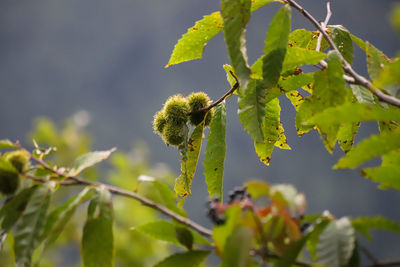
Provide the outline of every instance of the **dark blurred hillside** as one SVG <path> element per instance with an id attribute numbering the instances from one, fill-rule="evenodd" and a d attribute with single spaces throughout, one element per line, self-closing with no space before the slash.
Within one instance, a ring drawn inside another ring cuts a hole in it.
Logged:
<path id="1" fill-rule="evenodd" d="M 205 49 L 204 58 L 164 69 L 174 45 L 188 27 L 203 16 L 219 8 L 219 1 L 186 1 L 180 0 L 158 1 L 88 0 L 52 1 L 48 0 L 26 1 L 2 0 L 0 4 L 0 138 L 7 138 L 24 140 L 36 116 L 47 116 L 58 122 L 80 110 L 88 110 L 92 119 L 89 128 L 94 138 L 94 149 L 105 149 L 115 146 L 126 151 L 134 139 L 143 139 L 150 145 L 153 161 L 167 162 L 178 172 L 178 152 L 173 148 L 167 148 L 158 136 L 153 134 L 151 123 L 153 115 L 170 95 L 178 93 L 188 94 L 193 91 L 204 90 L 215 100 L 229 88 L 222 65 L 228 62 L 222 35 L 218 35 Z M 400 213 L 396 203 L 400 203 L 400 194 L 391 190 L 385 191 L 378 190 L 375 184 L 364 179 L 355 171 L 332 171 L 331 167 L 343 153 L 337 149 L 332 156 L 325 150 L 317 135 L 313 132 L 298 139 L 294 126 L 294 108 L 283 98 L 282 119 L 292 151 L 274 151 L 271 164 L 267 167 L 260 163 L 252 148 L 252 141 L 241 128 L 236 113 L 237 106 L 235 98 L 230 98 L 228 105 L 228 118 L 226 171 L 224 184 L 227 191 L 248 178 L 261 178 L 274 183 L 292 183 L 308 196 L 310 213 L 328 209 L 337 216 L 385 215 L 400 222 Z M 394 1 L 383 0 L 332 1 L 333 15 L 329 24 L 342 24 L 357 36 L 372 43 L 388 55 L 393 57 L 400 48 L 400 39 L 389 24 L 388 14 Z M 252 63 L 261 53 L 266 30 L 270 19 L 280 5 L 272 4 L 254 13 L 247 33 L 249 58 Z M 193 196 L 186 205 L 190 215 L 204 224 L 208 224 L 203 213 L 206 191 L 200 163 L 194 185 Z M 393 246 L 394 242 L 399 243 L 399 237 L 379 234 L 373 247 L 383 257 L 400 255 L 400 247 Z M 321 21 L 325 16 L 325 1 L 298 0 Z M 293 28 L 313 28 L 299 13 L 293 11 Z M 366 75 L 364 54 L 355 48 L 355 68 Z M 359 137 L 366 137 L 377 129 L 375 125 L 367 124 L 362 126 Z"/>

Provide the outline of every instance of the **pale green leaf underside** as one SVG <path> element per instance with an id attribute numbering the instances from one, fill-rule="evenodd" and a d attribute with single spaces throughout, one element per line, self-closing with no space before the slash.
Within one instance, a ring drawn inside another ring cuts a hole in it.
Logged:
<path id="1" fill-rule="evenodd" d="M 373 103 L 375 103 L 374 98 L 374 97 L 371 91 L 360 85 L 356 85 L 352 84 L 350 86 L 352 90 L 353 94 L 359 103 L 375 104 Z"/>
<path id="2" fill-rule="evenodd" d="M 346 216 L 338 220 L 331 221 L 321 234 L 319 237 L 319 241 L 317 245 L 317 255 L 318 261 L 328 266 L 333 267 L 339 267 L 346 266 L 352 255 L 355 244 L 355 232 L 350 221 Z"/>
<path id="3" fill-rule="evenodd" d="M 226 149 L 225 137 L 226 127 L 226 112 L 225 101 L 216 106 L 214 114 L 210 126 L 210 130 L 209 134 L 207 138 L 207 145 L 205 153 L 205 157 L 203 162 L 204 166 L 204 170 L 205 180 L 207 185 L 207 189 L 210 197 L 219 196 L 222 198 L 222 190 L 224 169 L 224 165 Z"/>
<path id="4" fill-rule="evenodd" d="M 78 174 L 87 168 L 88 168 L 108 158 L 116 149 L 117 148 L 112 148 L 112 149 L 104 151 L 98 151 L 90 152 L 79 157 L 75 160 L 74 167 L 70 170 L 69 174 L 72 175 L 76 175 Z"/>

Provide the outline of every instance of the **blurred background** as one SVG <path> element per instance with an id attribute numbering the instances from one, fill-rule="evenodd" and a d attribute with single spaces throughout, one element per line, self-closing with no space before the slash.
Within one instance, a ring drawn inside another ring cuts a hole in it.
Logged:
<path id="1" fill-rule="evenodd" d="M 229 63 L 222 34 L 212 39 L 205 49 L 203 59 L 164 68 L 176 42 L 187 29 L 203 16 L 219 9 L 219 1 L 190 1 L 178 0 L 158 1 L 96 0 L 80 1 L 76 0 L 60 1 L 41 0 L 33 1 L 20 1 L 2 0 L 0 6 L 0 139 L 20 140 L 31 146 L 31 141 L 27 135 L 35 125 L 35 119 L 44 115 L 60 126 L 65 118 L 73 116 L 92 134 L 92 150 L 104 150 L 115 146 L 122 151 L 130 150 L 133 142 L 139 140 L 147 145 L 150 154 L 149 161 L 153 163 L 166 162 L 174 174 L 179 172 L 179 153 L 175 148 L 166 146 L 152 130 L 152 117 L 161 107 L 168 96 L 179 93 L 186 95 L 194 91 L 206 91 L 214 101 L 230 89 L 222 65 Z M 274 149 L 270 166 L 266 166 L 259 162 L 250 138 L 241 127 L 237 114 L 237 101 L 233 96 L 227 102 L 227 155 L 225 163 L 224 189 L 226 193 L 250 178 L 258 178 L 273 183 L 292 183 L 308 197 L 308 213 L 319 213 L 327 209 L 337 217 L 348 215 L 352 217 L 382 215 L 400 222 L 400 193 L 393 190 L 379 190 L 377 185 L 365 179 L 355 170 L 338 171 L 330 169 L 344 153 L 337 148 L 331 156 L 325 149 L 315 131 L 298 138 L 294 126 L 295 110 L 285 98 L 280 99 L 283 107 L 281 116 L 291 151 Z M 372 43 L 391 58 L 400 50 L 400 37 L 390 25 L 389 16 L 392 5 L 397 1 L 381 0 L 338 0 L 331 3 L 333 14 L 329 24 L 342 24 L 357 36 Z M 261 55 L 266 30 L 273 15 L 280 5 L 272 4 L 254 12 L 247 33 L 247 42 L 250 64 Z M 202 172 L 204 167 L 199 163 L 192 190 L 193 194 L 185 205 L 189 217 L 206 226 L 211 226 L 205 215 L 206 188 Z M 380 258 L 388 258 L 400 255 L 400 236 L 375 232 L 373 244 L 365 244 Z M 319 21 L 325 18 L 325 1 L 300 1 Z M 293 9 L 292 29 L 302 28 L 313 29 L 312 25 Z M 355 47 L 355 69 L 366 76 L 365 54 Z M 376 124 L 362 124 L 356 142 L 377 131 Z M 377 165 L 377 161 L 369 164 Z"/>

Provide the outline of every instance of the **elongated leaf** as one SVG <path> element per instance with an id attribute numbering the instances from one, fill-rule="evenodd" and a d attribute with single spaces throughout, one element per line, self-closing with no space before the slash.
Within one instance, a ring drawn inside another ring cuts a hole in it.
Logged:
<path id="1" fill-rule="evenodd" d="M 306 243 L 307 239 L 309 238 L 310 234 L 308 234 L 303 236 L 298 240 L 289 245 L 290 246 L 286 249 L 285 249 L 284 253 L 282 256 L 274 266 L 277 267 L 283 267 L 292 266 L 301 252 Z"/>
<path id="2" fill-rule="evenodd" d="M 369 90 L 364 87 L 360 85 L 356 85 L 352 84 L 350 86 L 352 90 L 354 96 L 355 96 L 359 103 L 373 104 L 375 103 L 373 94 Z"/>
<path id="3" fill-rule="evenodd" d="M 361 164 L 382 154 L 384 154 L 397 149 L 400 148 L 400 132 L 386 132 L 379 135 L 373 135 L 369 138 L 365 139 L 361 142 L 343 157 L 342 157 L 334 167 L 335 168 L 355 168 Z"/>
<path id="4" fill-rule="evenodd" d="M 191 135 L 188 142 L 187 160 L 182 160 L 181 167 L 181 174 L 176 180 L 174 189 L 177 194 L 183 197 L 187 195 L 191 195 L 191 191 L 190 188 L 193 180 L 197 165 L 198 159 L 200 153 L 202 141 L 203 140 L 204 120 L 203 122 L 196 126 Z"/>
<path id="5" fill-rule="evenodd" d="M 338 106 L 344 103 L 347 97 L 346 86 L 343 77 L 344 72 L 339 57 L 336 52 L 330 52 L 328 58 L 328 69 L 321 71 L 315 73 L 314 78 L 313 92 L 311 96 L 307 97 L 304 102 L 300 107 L 296 117 L 296 126 L 298 130 L 298 134 L 302 134 L 313 128 L 313 125 L 305 125 L 304 122 L 317 114 L 330 107 Z M 333 150 L 336 140 L 337 133 L 339 129 L 337 125 L 329 127 L 321 128 L 324 144 L 330 154 Z"/>
<path id="6" fill-rule="evenodd" d="M 0 149 L 14 149 L 19 147 L 17 146 L 9 140 L 7 139 L 3 139 L 1 140 L 0 141 Z"/>
<path id="7" fill-rule="evenodd" d="M 262 60 L 262 67 L 263 85 L 268 88 L 274 87 L 277 83 L 279 79 L 282 68 L 282 64 L 285 58 L 287 44 L 291 26 L 291 11 L 290 6 L 284 4 L 278 11 L 271 20 L 270 24 L 265 41 L 264 53 L 265 55 Z"/>
<path id="8" fill-rule="evenodd" d="M 42 235 L 42 239 L 45 240 L 45 246 L 47 247 L 53 243 L 59 236 L 63 230 L 65 226 L 74 213 L 77 207 L 89 198 L 91 197 L 90 191 L 90 187 L 85 187 L 78 195 L 72 198 L 62 205 L 58 207 L 50 213 L 46 220 L 43 233 Z"/>
<path id="9" fill-rule="evenodd" d="M 183 253 L 178 253 L 171 255 L 155 265 L 154 267 L 175 267 L 179 266 L 192 267 L 196 267 L 200 265 L 207 257 L 210 252 L 210 251 L 195 250 L 191 250 Z"/>
<path id="10" fill-rule="evenodd" d="M 203 162 L 204 166 L 204 170 L 205 180 L 207 185 L 207 189 L 210 197 L 220 196 L 222 200 L 222 189 L 224 169 L 224 165 L 226 149 L 225 137 L 226 125 L 226 113 L 225 100 L 216 107 L 210 126 L 210 130 L 209 134 L 207 138 L 207 145 L 205 153 L 205 157 Z"/>
<path id="11" fill-rule="evenodd" d="M 298 91 L 294 90 L 285 94 L 286 96 L 291 102 L 294 108 L 295 108 L 297 112 L 304 101 L 305 99 Z"/>
<path id="12" fill-rule="evenodd" d="M 227 218 L 225 223 L 221 225 L 219 225 L 213 228 L 213 232 L 212 237 L 215 243 L 216 248 L 219 253 L 223 253 L 228 237 L 230 236 L 236 225 L 240 223 L 241 218 L 241 214 L 242 212 L 240 207 L 238 206 L 231 206 L 225 213 L 226 218 Z"/>
<path id="13" fill-rule="evenodd" d="M 349 33 L 342 25 L 331 25 L 329 26 L 328 26 L 331 32 L 331 36 L 334 42 L 338 48 L 340 52 L 344 58 L 349 64 L 353 64 L 353 43 Z"/>
<path id="14" fill-rule="evenodd" d="M 385 109 L 379 105 L 375 105 L 356 103 L 347 103 L 337 107 L 327 108 L 327 109 L 308 120 L 307 124 L 318 124 L 321 128 L 328 127 L 333 124 L 337 125 L 345 123 L 354 123 L 364 121 L 400 121 L 400 110 L 396 109 Z"/>
<path id="15" fill-rule="evenodd" d="M 4 204 L 0 211 L 0 219 L 3 218 L 1 226 L 2 231 L 7 232 L 13 227 L 25 209 L 28 202 L 32 194 L 37 188 L 37 186 L 33 186 L 28 188 L 25 188 L 17 194 L 18 195 L 13 196 L 11 200 Z"/>
<path id="16" fill-rule="evenodd" d="M 362 170 L 362 174 L 367 178 L 375 182 L 381 183 L 380 189 L 381 188 L 385 189 L 389 188 L 392 188 L 398 190 L 400 190 L 400 167 L 398 166 L 379 166 L 381 167 L 367 168 Z"/>
<path id="17" fill-rule="evenodd" d="M 399 223 L 384 217 L 378 216 L 374 216 L 376 217 L 358 217 L 352 220 L 352 224 L 356 231 L 360 232 L 362 234 L 368 239 L 372 242 L 372 236 L 370 232 L 370 230 L 380 230 L 393 232 L 399 234 L 400 234 L 400 225 Z"/>
<path id="18" fill-rule="evenodd" d="M 204 48 L 212 38 L 220 32 L 223 28 L 223 23 L 222 18 L 220 12 L 215 12 L 205 16 L 201 20 L 197 21 L 193 27 L 189 28 L 187 32 L 184 34 L 182 36 L 175 46 L 168 63 L 165 67 L 169 67 L 169 66 L 192 60 L 201 58 Z M 251 0 L 252 4 L 251 9 L 252 12 L 267 4 L 274 2 L 274 0 Z"/>
<path id="19" fill-rule="evenodd" d="M 291 150 L 291 147 L 288 145 L 286 136 L 285 135 L 284 129 L 282 124 L 280 121 L 278 129 L 279 133 L 277 141 L 275 143 L 275 147 L 277 147 L 281 149 Z"/>
<path id="20" fill-rule="evenodd" d="M 309 252 L 312 259 L 315 260 L 317 259 L 317 245 L 319 241 L 319 238 L 321 234 L 330 222 L 331 221 L 327 218 L 321 218 L 320 215 L 316 215 L 317 219 L 313 220 L 315 221 L 315 225 L 311 225 L 306 231 L 307 235 L 309 234 L 308 240 L 306 242 L 308 252 Z"/>
<path id="21" fill-rule="evenodd" d="M 279 99 L 275 98 L 275 99 L 267 103 L 265 110 L 265 116 L 263 122 L 263 131 L 264 139 L 262 142 L 254 141 L 255 150 L 261 162 L 267 165 L 269 165 L 270 160 L 273 149 L 280 136 L 280 110 Z"/>
<path id="22" fill-rule="evenodd" d="M 253 231 L 246 227 L 242 226 L 238 226 L 231 232 L 233 233 L 229 236 L 225 245 L 224 254 L 222 260 L 221 267 L 244 267 L 251 266 L 252 258 L 249 252 L 252 246 L 253 240 Z"/>
<path id="23" fill-rule="evenodd" d="M 100 151 L 90 152 L 81 156 L 77 158 L 74 164 L 74 166 L 71 170 L 69 174 L 72 175 L 76 175 L 83 171 L 83 170 L 92 166 L 108 158 L 111 154 L 113 152 L 117 149 L 116 148 L 112 148 L 112 149 L 105 151 Z"/>
<path id="24" fill-rule="evenodd" d="M 238 111 L 239 117 L 243 127 L 253 140 L 257 141 L 262 143 L 264 139 L 262 129 L 262 124 L 265 113 L 265 89 L 260 81 L 256 80 L 251 80 L 249 84 L 247 89 L 241 92 L 238 99 L 239 110 Z"/>
<path id="25" fill-rule="evenodd" d="M 83 265 L 87 267 L 95 266 L 96 267 L 102 267 L 113 266 L 113 232 L 112 228 L 113 222 L 113 216 L 111 194 L 105 187 L 99 187 L 97 196 L 89 203 L 87 218 L 83 229 L 82 244 L 82 251 Z"/>
<path id="26" fill-rule="evenodd" d="M 134 230 L 143 233 L 156 239 L 171 243 L 177 245 L 182 245 L 178 239 L 176 229 L 184 226 L 179 226 L 168 221 L 164 220 L 160 220 L 158 221 L 153 221 L 149 223 L 135 227 Z M 210 242 L 198 233 L 191 230 L 187 230 L 192 234 L 194 243 L 199 244 L 206 245 L 210 245 Z"/>
<path id="27" fill-rule="evenodd" d="M 317 246 L 317 252 L 318 260 L 322 263 L 328 266 L 333 267 L 337 267 L 346 266 L 350 259 L 352 255 L 355 244 L 355 234 L 354 229 L 350 221 L 346 216 L 338 220 L 331 221 L 319 237 L 319 242 Z"/>
<path id="28" fill-rule="evenodd" d="M 45 221 L 46 215 L 50 200 L 52 191 L 55 185 L 52 181 L 41 185 L 33 192 L 27 205 L 17 225 L 14 236 L 14 250 L 17 266 L 24 266 L 29 267 L 31 264 L 32 255 L 35 249 L 39 246 L 40 236 L 42 232 Z"/>
<path id="29" fill-rule="evenodd" d="M 234 69 L 242 87 L 246 88 L 250 75 L 250 71 L 247 62 L 245 35 L 245 29 L 250 19 L 251 13 L 250 9 L 251 7 L 251 0 L 245 0 L 241 1 L 233 0 L 221 0 L 221 15 L 223 19 L 223 27 L 225 42 L 227 46 L 227 49 L 231 64 Z"/>
<path id="30" fill-rule="evenodd" d="M 223 24 L 220 12 L 215 12 L 211 14 L 204 16 L 202 20 L 197 21 L 193 27 L 189 28 L 187 32 L 181 36 L 182 37 L 175 46 L 168 63 L 165 67 L 169 67 L 169 66 L 183 62 L 201 58 L 204 48 L 211 39 L 223 29 Z"/>

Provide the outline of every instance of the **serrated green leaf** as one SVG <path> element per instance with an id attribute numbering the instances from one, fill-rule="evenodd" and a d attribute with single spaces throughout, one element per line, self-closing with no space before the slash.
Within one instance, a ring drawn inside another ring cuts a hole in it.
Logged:
<path id="1" fill-rule="evenodd" d="M 380 189 L 381 188 L 385 189 L 389 188 L 392 188 L 398 190 L 400 190 L 400 167 L 398 166 L 379 166 L 381 167 L 367 168 L 362 170 L 362 174 L 367 178 L 375 182 L 381 183 Z"/>
<path id="2" fill-rule="evenodd" d="M 14 235 L 14 250 L 16 261 L 16 266 L 30 267 L 33 253 L 39 245 L 41 235 L 45 221 L 47 211 L 53 189 L 55 185 L 53 182 L 48 182 L 37 187 L 32 194 L 26 206 L 16 227 Z"/>
<path id="3" fill-rule="evenodd" d="M 323 128 L 333 124 L 334 125 L 339 125 L 345 123 L 354 123 L 364 121 L 400 121 L 400 109 L 385 109 L 379 105 L 375 105 L 356 103 L 347 103 L 337 107 L 328 108 L 324 110 L 324 111 L 309 119 L 307 123 L 311 125 L 316 124 Z"/>
<path id="4" fill-rule="evenodd" d="M 85 187 L 78 195 L 70 199 L 65 203 L 58 207 L 50 213 L 46 219 L 46 222 L 44 226 L 43 231 L 41 238 L 44 242 L 46 247 L 52 244 L 59 236 L 63 230 L 65 226 L 69 220 L 73 215 L 77 207 L 91 197 L 92 195 L 90 191 L 92 189 L 89 187 Z"/>
<path id="5" fill-rule="evenodd" d="M 239 117 L 243 127 L 250 136 L 254 140 L 258 142 L 263 142 L 262 124 L 265 113 L 265 89 L 260 81 L 256 80 L 251 80 L 246 90 L 240 92 L 238 100 L 239 109 L 238 111 Z"/>
<path id="6" fill-rule="evenodd" d="M 253 231 L 246 227 L 240 225 L 234 228 L 230 236 L 229 236 L 225 245 L 224 254 L 222 258 L 221 267 L 251 267 L 252 257 L 249 252 L 252 247 L 253 239 Z"/>
<path id="7" fill-rule="evenodd" d="M 400 148 L 400 132 L 386 132 L 379 135 L 374 135 L 362 141 L 355 147 L 343 157 L 338 161 L 334 168 L 355 168 L 361 164 L 373 158 L 378 156 Z"/>
<path id="8" fill-rule="evenodd" d="M 14 143 L 7 139 L 4 139 L 0 140 L 0 149 L 15 149 L 19 147 L 14 144 Z"/>
<path id="9" fill-rule="evenodd" d="M 326 58 L 327 55 L 321 52 L 316 51 L 298 47 L 288 47 L 285 59 L 283 63 L 283 71 L 285 71 L 304 65 L 314 65 L 318 63 L 322 60 Z"/>
<path id="10" fill-rule="evenodd" d="M 366 88 L 360 85 L 351 84 L 350 86 L 352 90 L 353 94 L 358 101 L 360 103 L 373 104 L 375 103 L 374 98 L 374 97 L 371 91 L 370 91 Z"/>
<path id="11" fill-rule="evenodd" d="M 177 253 L 170 256 L 164 259 L 160 262 L 155 265 L 154 267 L 175 267 L 179 266 L 192 267 L 196 267 L 200 265 L 207 257 L 209 255 L 210 251 L 193 250 L 182 253 Z"/>
<path id="12" fill-rule="evenodd" d="M 400 234 L 400 224 L 397 222 L 384 217 L 378 216 L 374 216 L 376 217 L 358 217 L 353 219 L 352 222 L 354 229 L 364 235 L 368 240 L 372 241 L 372 236 L 370 232 L 370 230 L 380 230 L 393 232 L 399 234 Z"/>
<path id="13" fill-rule="evenodd" d="M 218 196 L 222 198 L 222 190 L 224 169 L 224 165 L 226 149 L 225 137 L 226 127 L 226 113 L 225 100 L 216 106 L 215 110 L 210 126 L 210 130 L 209 134 L 207 138 L 207 145 L 203 162 L 204 166 L 204 170 L 205 180 L 207 185 L 207 189 L 210 197 Z"/>
<path id="14" fill-rule="evenodd" d="M 87 218 L 83 229 L 82 244 L 82 252 L 83 264 L 85 267 L 89 267 L 93 266 L 97 267 L 101 266 L 102 267 L 113 266 L 113 249 L 114 251 L 113 242 L 113 215 L 111 194 L 105 187 L 100 187 L 98 190 L 97 196 L 90 201 L 88 208 Z"/>
<path id="15" fill-rule="evenodd" d="M 349 64 L 353 64 L 353 43 L 349 33 L 347 29 L 346 29 L 341 25 L 331 25 L 327 27 L 330 29 L 330 34 L 334 42 L 338 48 L 340 52 L 344 58 Z"/>
<path id="16" fill-rule="evenodd" d="M 276 13 L 272 19 L 269 27 L 265 41 L 264 51 L 264 55 L 265 55 L 262 59 L 262 70 L 263 84 L 266 88 L 270 88 L 274 87 L 277 83 L 279 79 L 282 69 L 282 65 L 285 58 L 287 44 L 291 26 L 291 10 L 289 5 L 283 5 Z"/>
<path id="17" fill-rule="evenodd" d="M 31 186 L 33 187 L 25 188 L 16 195 L 12 197 L 12 199 L 3 205 L 0 211 L 0 219 L 3 218 L 1 226 L 1 230 L 4 232 L 8 232 L 15 224 L 25 209 L 28 202 L 32 194 L 37 188 L 37 186 Z"/>
<path id="18" fill-rule="evenodd" d="M 237 0 L 221 0 L 221 15 L 223 19 L 223 25 L 224 37 L 231 64 L 234 69 L 242 87 L 246 89 L 250 74 L 250 70 L 247 63 L 245 33 L 245 29 L 250 19 L 251 13 L 251 0 L 235 1 Z"/>
<path id="19" fill-rule="evenodd" d="M 280 121 L 280 111 L 281 109 L 279 103 L 279 99 L 275 97 L 275 99 L 267 103 L 265 107 L 265 114 L 262 125 L 263 129 L 263 141 L 259 142 L 255 140 L 254 144 L 255 150 L 261 162 L 267 165 L 269 165 L 270 160 L 273 149 L 280 135 L 280 127 L 279 129 Z"/>
<path id="20" fill-rule="evenodd" d="M 253 180 L 254 181 L 250 181 L 245 184 L 246 191 L 250 194 L 253 199 L 256 199 L 263 196 L 269 196 L 270 192 L 270 185 L 263 181 Z"/>
<path id="21" fill-rule="evenodd" d="M 188 29 L 188 31 L 184 34 L 182 36 L 175 46 L 168 63 L 165 67 L 167 67 L 183 62 L 201 58 L 204 48 L 211 39 L 216 35 L 223 29 L 223 25 L 222 18 L 219 12 L 215 12 L 205 16 L 201 20 L 197 21 L 194 26 Z"/>
<path id="22" fill-rule="evenodd" d="M 177 225 L 165 220 L 160 220 L 158 221 L 153 221 L 149 223 L 135 227 L 134 230 L 143 233 L 156 239 L 171 243 L 177 245 L 183 245 L 179 241 L 176 234 L 176 229 Z M 199 244 L 206 245 L 210 245 L 210 242 L 199 234 L 191 230 L 189 230 L 193 236 L 194 243 Z M 181 227 L 183 226 L 178 226 Z"/>
<path id="23" fill-rule="evenodd" d="M 333 267 L 339 267 L 346 266 L 350 259 L 352 255 L 353 250 L 355 246 L 355 234 L 354 229 L 350 221 L 346 216 L 338 220 L 331 221 L 321 234 L 319 237 L 319 241 L 317 247 L 317 253 L 318 261 L 328 266 Z"/>
<path id="24" fill-rule="evenodd" d="M 314 125 L 304 124 L 305 121 L 328 108 L 338 106 L 343 104 L 347 98 L 347 94 L 345 82 L 343 78 L 344 72 L 339 57 L 336 52 L 331 51 L 328 56 L 328 68 L 324 70 L 315 73 L 314 77 L 313 94 L 306 98 L 304 102 L 300 107 L 296 117 L 296 126 L 298 130 L 298 134 L 300 135 L 312 129 Z M 331 154 L 336 142 L 337 133 L 339 129 L 338 126 L 328 126 L 321 130 L 321 136 L 323 136 L 323 141 L 326 148 Z"/>
<path id="25" fill-rule="evenodd" d="M 181 167 L 181 174 L 176 180 L 174 189 L 176 193 L 182 197 L 187 195 L 191 195 L 191 191 L 190 188 L 193 180 L 197 165 L 198 159 L 200 153 L 202 141 L 204 136 L 203 134 L 204 126 L 204 119 L 203 122 L 196 126 L 191 135 L 188 141 L 188 148 L 186 156 L 186 160 L 182 160 Z"/>
<path id="26" fill-rule="evenodd" d="M 88 168 L 108 158 L 111 154 L 113 152 L 117 149 L 116 148 L 112 148 L 112 149 L 104 151 L 100 151 L 90 152 L 85 154 L 81 156 L 76 159 L 73 167 L 69 173 L 69 175 L 76 175 L 78 174 L 87 168 Z"/>
<path id="27" fill-rule="evenodd" d="M 222 18 L 220 12 L 215 12 L 205 16 L 201 20 L 197 21 L 193 27 L 189 28 L 187 32 L 184 34 L 182 36 L 175 46 L 168 63 L 165 67 L 167 67 L 187 61 L 193 60 L 201 58 L 204 48 L 212 38 L 218 34 L 223 28 L 223 23 Z M 272 0 L 251 0 L 252 4 L 251 9 L 252 12 L 267 4 L 274 2 L 276 2 Z"/>

